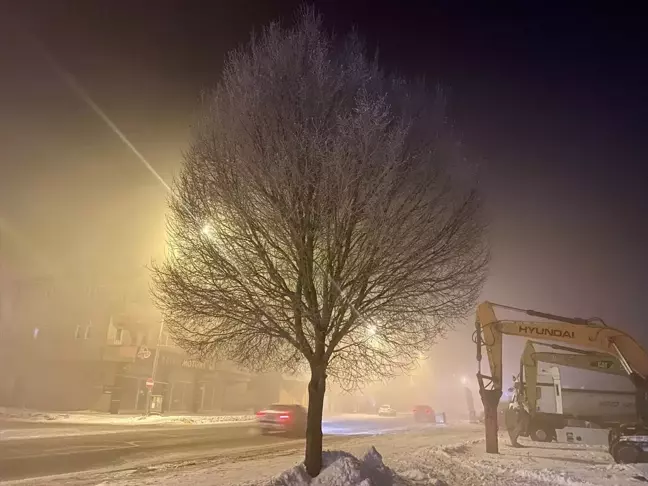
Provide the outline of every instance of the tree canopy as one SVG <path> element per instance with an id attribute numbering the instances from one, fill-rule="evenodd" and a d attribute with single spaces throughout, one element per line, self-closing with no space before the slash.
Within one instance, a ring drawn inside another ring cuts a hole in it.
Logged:
<path id="1" fill-rule="evenodd" d="M 467 314 L 481 290 L 488 259 L 481 208 L 474 177 L 468 175 L 452 141 L 442 91 L 383 73 L 376 59 L 367 56 L 363 43 L 353 34 L 338 39 L 324 30 L 320 16 L 305 8 L 291 29 L 274 23 L 229 57 L 220 84 L 204 95 L 200 118 L 169 204 L 169 259 L 154 267 L 155 297 L 174 340 L 194 355 L 231 359 L 253 370 L 274 369 L 294 371 L 303 366 L 311 369 L 309 435 L 315 388 L 318 402 L 323 400 L 326 376 L 350 389 L 363 382 L 389 376 L 410 367 L 455 320 Z M 321 403 L 313 413 L 319 416 L 319 448 L 321 454 Z M 320 468 L 311 462 L 309 473 Z"/>

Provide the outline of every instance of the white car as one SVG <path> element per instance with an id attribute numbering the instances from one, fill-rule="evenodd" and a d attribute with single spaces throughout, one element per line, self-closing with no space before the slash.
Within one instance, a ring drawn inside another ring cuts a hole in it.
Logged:
<path id="1" fill-rule="evenodd" d="M 389 405 L 382 405 L 378 410 L 378 415 L 381 416 L 388 416 L 392 417 L 396 416 L 396 410 L 394 409 Z"/>

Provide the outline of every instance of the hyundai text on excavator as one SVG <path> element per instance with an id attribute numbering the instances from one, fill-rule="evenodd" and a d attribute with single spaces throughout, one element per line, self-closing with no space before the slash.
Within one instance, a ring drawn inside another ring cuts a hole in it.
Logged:
<path id="1" fill-rule="evenodd" d="M 571 419 L 586 421 L 607 428 L 618 424 L 623 421 L 632 421 L 636 419 L 634 394 L 625 392 L 616 392 L 596 390 L 570 389 L 562 387 L 557 368 L 541 375 L 551 381 L 547 384 L 539 383 L 539 363 L 544 363 L 627 377 L 628 376 L 621 363 L 616 357 L 603 353 L 536 341 L 528 340 L 520 359 L 520 372 L 517 382 L 518 387 L 514 401 L 524 401 L 531 417 L 523 434 L 527 435 L 536 441 L 550 441 L 557 438 L 556 429 L 563 429 Z M 536 351 L 534 343 L 556 350 L 571 352 Z M 539 391 L 544 390 L 541 398 Z"/>
<path id="2" fill-rule="evenodd" d="M 635 387 L 638 423 L 623 424 L 611 430 L 609 437 L 609 450 L 616 462 L 631 463 L 646 460 L 648 448 L 648 355 L 641 345 L 625 332 L 608 326 L 599 319 L 586 319 L 575 317 L 566 317 L 487 302 L 482 302 L 477 309 L 475 328 L 475 341 L 477 348 L 478 371 L 477 376 L 485 414 L 486 449 L 488 453 L 498 453 L 497 418 L 497 409 L 502 393 L 503 379 L 502 352 L 504 335 L 518 336 L 549 341 L 556 341 L 614 356 L 618 359 Z M 534 318 L 547 319 L 542 321 L 510 319 L 498 319 L 495 309 L 515 312 Z M 490 369 L 490 376 L 481 373 L 482 347 L 485 347 Z"/>

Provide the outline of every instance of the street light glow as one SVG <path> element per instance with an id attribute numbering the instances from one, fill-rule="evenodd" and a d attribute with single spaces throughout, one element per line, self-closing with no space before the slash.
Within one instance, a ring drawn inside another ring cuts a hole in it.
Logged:
<path id="1" fill-rule="evenodd" d="M 212 225 L 209 223 L 207 223 L 202 227 L 201 232 L 202 234 L 208 237 L 212 237 L 214 233 L 214 229 Z"/>

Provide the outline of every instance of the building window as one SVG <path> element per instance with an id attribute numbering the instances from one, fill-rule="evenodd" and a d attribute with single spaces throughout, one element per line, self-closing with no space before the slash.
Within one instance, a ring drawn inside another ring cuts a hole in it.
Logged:
<path id="1" fill-rule="evenodd" d="M 85 329 L 84 339 L 88 340 L 89 339 L 91 338 L 92 330 L 92 325 L 88 325 Z"/>
<path id="2" fill-rule="evenodd" d="M 77 325 L 76 327 L 75 334 L 75 339 L 81 339 L 81 325 Z"/>
<path id="3" fill-rule="evenodd" d="M 117 328 L 115 336 L 114 343 L 115 344 L 121 345 L 122 344 L 123 336 L 123 331 L 125 331 L 121 328 Z"/>

